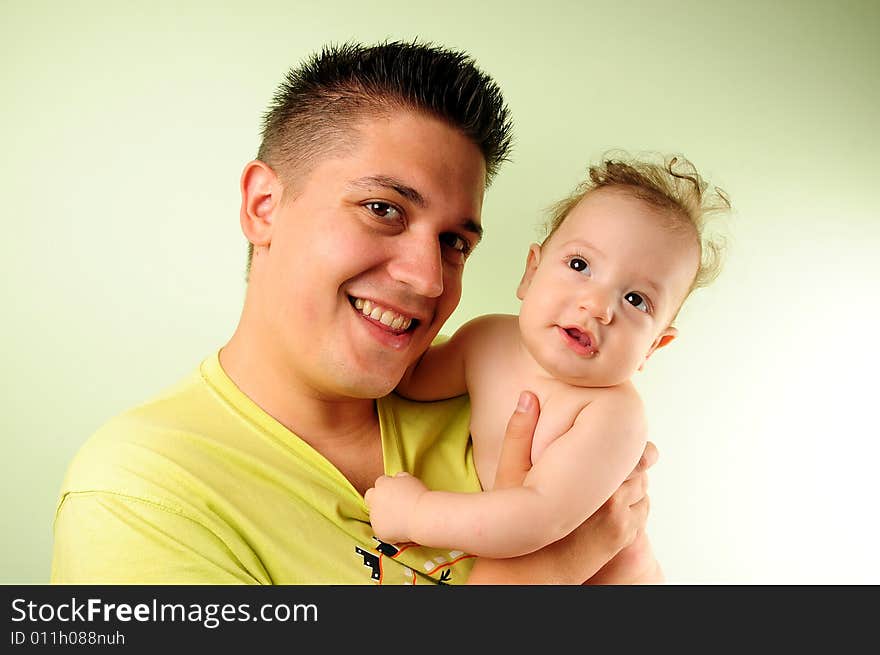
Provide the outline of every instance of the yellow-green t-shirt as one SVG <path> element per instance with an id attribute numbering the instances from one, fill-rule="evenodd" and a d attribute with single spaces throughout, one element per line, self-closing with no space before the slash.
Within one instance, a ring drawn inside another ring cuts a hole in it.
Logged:
<path id="1" fill-rule="evenodd" d="M 407 545 L 396 547 L 374 539 L 363 498 L 330 462 L 253 403 L 224 373 L 216 353 L 187 379 L 155 399 L 112 419 L 89 439 L 72 462 L 62 487 L 54 524 L 55 540 L 51 579 L 53 583 L 252 584 L 383 584 L 464 583 L 475 560 L 466 553 Z M 468 435 L 469 403 L 466 397 L 432 403 L 412 403 L 393 394 L 377 401 L 386 475 L 408 470 L 432 488 L 467 492 L 480 490 Z"/>

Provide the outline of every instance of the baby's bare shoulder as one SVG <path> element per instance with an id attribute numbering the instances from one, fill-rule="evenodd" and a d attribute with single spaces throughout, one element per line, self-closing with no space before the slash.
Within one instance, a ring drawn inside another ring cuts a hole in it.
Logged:
<path id="1" fill-rule="evenodd" d="M 495 333 L 501 331 L 509 331 L 517 328 L 517 316 L 508 314 L 489 314 L 477 317 L 463 324 L 459 331 L 460 332 L 480 333 L 485 332 Z"/>
<path id="2" fill-rule="evenodd" d="M 517 325 L 517 317 L 512 315 L 492 314 L 478 317 L 469 321 L 461 326 L 454 335 L 454 340 L 471 345 L 476 344 L 481 348 L 492 345 L 506 345 L 510 337 L 516 335 Z"/>
<path id="3" fill-rule="evenodd" d="M 634 384 L 630 380 L 610 387 L 604 387 L 596 389 L 599 393 L 597 397 L 604 397 L 616 402 L 636 404 L 641 406 L 642 400 Z"/>
<path id="4" fill-rule="evenodd" d="M 587 401 L 583 405 L 582 412 L 585 419 L 600 413 L 609 413 L 616 417 L 616 420 L 640 424 L 644 422 L 645 409 L 642 399 L 636 388 L 630 381 L 610 387 L 603 387 L 591 388 L 581 396 Z"/>

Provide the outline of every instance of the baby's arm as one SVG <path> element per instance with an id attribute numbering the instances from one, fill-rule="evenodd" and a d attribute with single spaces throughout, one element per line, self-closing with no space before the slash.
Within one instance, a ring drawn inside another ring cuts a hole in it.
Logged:
<path id="1" fill-rule="evenodd" d="M 444 342 L 432 346 L 412 365 L 408 368 L 403 378 L 396 388 L 398 394 L 411 400 L 426 401 L 446 399 L 461 395 L 466 392 L 466 361 L 475 344 L 479 342 L 491 317 L 481 317 L 472 320 L 460 327 L 451 338 Z"/>
<path id="2" fill-rule="evenodd" d="M 571 429 L 550 444 L 527 476 L 523 486 L 469 494 L 428 490 L 419 480 L 406 474 L 379 478 L 366 497 L 374 530 L 379 538 L 390 542 L 413 541 L 428 546 L 460 549 L 476 555 L 495 558 L 509 558 L 532 552 L 567 535 L 597 510 L 612 494 L 632 470 L 644 450 L 646 432 L 641 402 L 634 390 L 628 386 L 608 390 L 582 410 Z"/>

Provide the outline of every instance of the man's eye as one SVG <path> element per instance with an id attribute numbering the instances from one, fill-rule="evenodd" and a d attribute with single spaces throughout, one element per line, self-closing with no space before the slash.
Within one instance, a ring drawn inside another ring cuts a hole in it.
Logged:
<path id="1" fill-rule="evenodd" d="M 465 255 L 469 254 L 471 247 L 470 243 L 465 239 L 457 234 L 453 233 L 446 233 L 441 235 L 440 239 L 443 244 Z"/>
<path id="2" fill-rule="evenodd" d="M 631 304 L 639 310 L 647 313 L 649 310 L 646 300 L 639 294 L 635 292 L 631 292 L 625 295 L 625 300 Z"/>
<path id="3" fill-rule="evenodd" d="M 389 203 L 378 201 L 374 201 L 366 204 L 365 207 L 376 217 L 387 220 L 397 220 L 400 216 L 400 211 L 393 205 Z"/>
<path id="4" fill-rule="evenodd" d="M 587 261 L 580 257 L 573 257 L 569 260 L 568 264 L 571 269 L 581 273 L 590 274 L 590 267 Z"/>

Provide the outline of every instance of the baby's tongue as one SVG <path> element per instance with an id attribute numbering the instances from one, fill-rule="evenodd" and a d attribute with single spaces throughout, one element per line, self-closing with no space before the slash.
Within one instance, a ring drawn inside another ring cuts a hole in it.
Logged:
<path id="1" fill-rule="evenodd" d="M 582 346 L 590 346 L 590 339 L 586 334 L 575 328 L 570 328 L 566 330 L 569 335 L 573 338 L 578 340 Z"/>

